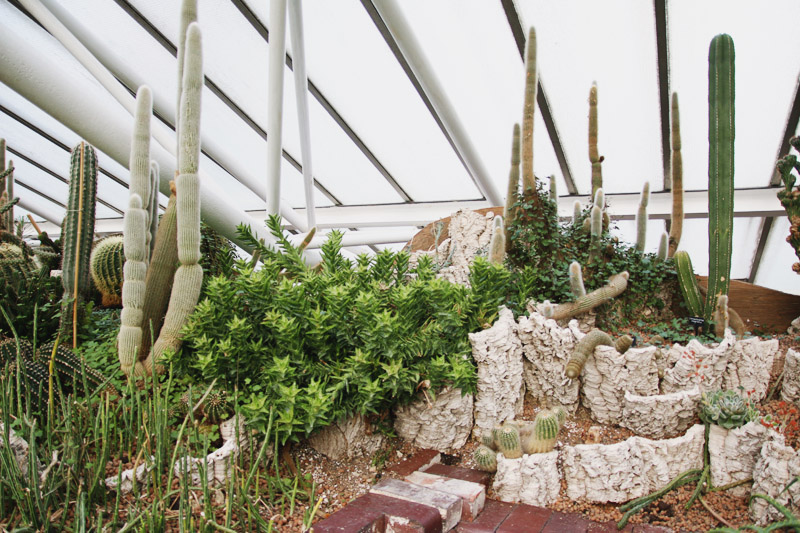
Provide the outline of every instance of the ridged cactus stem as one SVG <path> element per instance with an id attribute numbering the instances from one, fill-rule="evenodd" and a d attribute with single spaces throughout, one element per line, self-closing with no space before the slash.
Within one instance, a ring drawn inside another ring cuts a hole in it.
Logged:
<path id="1" fill-rule="evenodd" d="M 618 353 L 623 354 L 629 350 L 633 344 L 633 338 L 628 335 L 624 335 L 620 337 L 615 341 L 614 346 Z"/>
<path id="2" fill-rule="evenodd" d="M 574 298 L 577 299 L 586 295 L 586 292 L 583 279 L 581 265 L 576 260 L 569 265 L 569 278 L 571 291 Z"/>
<path id="3" fill-rule="evenodd" d="M 487 446 L 483 445 L 477 447 L 473 453 L 473 458 L 478 468 L 484 471 L 492 473 L 497 470 L 496 452 Z"/>
<path id="4" fill-rule="evenodd" d="M 522 165 L 522 192 L 526 198 L 537 194 L 536 181 L 534 174 L 533 151 L 534 117 L 538 88 L 537 55 L 537 42 L 535 29 L 531 27 L 528 34 L 526 53 L 526 65 L 523 118 L 521 143 Z"/>
<path id="5" fill-rule="evenodd" d="M 124 243 L 125 263 L 123 268 L 122 311 L 120 318 L 121 325 L 118 337 L 118 353 L 121 369 L 125 375 L 143 375 L 144 370 L 139 361 L 142 351 L 142 309 L 147 291 L 145 283 L 147 270 L 145 237 L 147 212 L 143 209 L 142 201 L 138 194 L 131 194 L 128 207 L 124 219 Z"/>
<path id="6" fill-rule="evenodd" d="M 603 211 L 598 205 L 594 205 L 591 210 L 590 221 L 590 251 L 589 258 L 591 263 L 596 260 L 599 254 L 600 242 L 600 238 L 602 234 L 603 224 Z"/>
<path id="7" fill-rule="evenodd" d="M 141 86 L 137 92 L 134 119 L 134 124 L 129 162 L 130 176 L 130 193 L 139 195 L 147 214 L 146 225 L 144 229 L 145 235 L 147 256 L 144 262 L 149 262 L 150 242 L 150 228 L 151 224 L 149 219 L 153 193 L 151 189 L 152 180 L 150 150 L 152 103 L 152 94 L 149 86 Z"/>
<path id="8" fill-rule="evenodd" d="M 659 261 L 664 261 L 668 258 L 669 236 L 666 232 L 662 232 L 659 243 L 658 251 L 656 256 Z"/>
<path id="9" fill-rule="evenodd" d="M 593 329 L 577 343 L 565 369 L 566 376 L 571 379 L 577 378 L 580 374 L 588 358 L 594 351 L 596 347 L 601 345 L 614 346 L 614 342 L 608 334 L 598 329 Z"/>
<path id="10" fill-rule="evenodd" d="M 647 228 L 647 207 L 649 202 L 650 192 L 650 186 L 649 181 L 646 181 L 641 192 L 640 201 L 637 211 L 636 220 L 636 226 L 637 230 L 635 247 L 638 251 L 643 252 L 645 247 Z"/>
<path id="11" fill-rule="evenodd" d="M 598 144 L 598 102 L 597 85 L 595 81 L 590 89 L 589 102 L 589 129 L 588 133 L 589 153 L 589 157 L 591 164 L 591 172 L 592 194 L 594 195 L 597 190 L 603 187 L 602 178 L 602 169 L 601 165 L 604 157 L 599 155 Z"/>
<path id="12" fill-rule="evenodd" d="M 701 294 L 693 269 L 690 257 L 686 251 L 680 250 L 675 253 L 673 258 L 677 273 L 680 288 L 684 298 L 685 303 L 691 316 L 701 317 L 703 313 L 703 300 Z"/>
<path id="13" fill-rule="evenodd" d="M 514 211 L 513 207 L 517 199 L 520 176 L 520 128 L 519 124 L 514 124 L 512 139 L 512 151 L 507 194 L 504 209 L 503 216 L 506 223 L 506 239 L 509 240 L 508 230 L 508 226 L 513 223 Z"/>
<path id="14" fill-rule="evenodd" d="M 63 258 L 62 267 L 62 281 L 64 288 L 64 294 L 60 327 L 61 336 L 64 340 L 72 338 L 72 347 L 77 346 L 77 327 L 90 282 L 89 267 L 91 250 L 94 236 L 95 212 L 97 188 L 97 159 L 95 149 L 82 141 L 73 151 L 71 158 L 68 208 L 62 227 Z"/>
<path id="15" fill-rule="evenodd" d="M 557 203 L 558 201 L 557 181 L 555 176 L 551 175 L 549 178 L 549 187 L 550 191 L 549 196 L 550 200 Z"/>
<path id="16" fill-rule="evenodd" d="M 627 270 L 615 275 L 610 278 L 608 284 L 579 298 L 573 302 L 563 303 L 555 307 L 552 318 L 558 320 L 569 318 L 585 313 L 621 294 L 627 287 L 629 275 Z"/>
<path id="17" fill-rule="evenodd" d="M 200 116 L 203 81 L 201 33 L 198 24 L 192 23 L 187 30 L 182 98 L 180 111 L 181 127 L 179 134 L 179 163 L 180 173 L 176 179 L 177 195 L 177 238 L 179 266 L 176 272 L 167 312 L 158 339 L 144 364 L 147 371 L 151 372 L 167 350 L 177 350 L 181 343 L 180 331 L 189 315 L 197 304 L 202 286 L 203 270 L 200 264 L 200 204 L 198 168 L 200 149 Z"/>
<path id="18" fill-rule="evenodd" d="M 668 256 L 673 257 L 679 245 L 681 237 L 684 218 L 683 193 L 683 181 L 680 126 L 678 99 L 677 93 L 673 93 L 671 104 L 672 109 L 671 122 L 671 144 L 672 150 L 671 173 L 672 210 L 670 222 L 670 231 Z"/>
<path id="19" fill-rule="evenodd" d="M 557 413 L 551 410 L 545 409 L 536 414 L 533 424 L 532 431 L 523 444 L 524 451 L 529 454 L 536 453 L 546 453 L 551 451 L 554 447 L 561 427 L 561 423 Z"/>
<path id="20" fill-rule="evenodd" d="M 493 221 L 493 231 L 490 243 L 489 254 L 489 260 L 496 264 L 503 264 L 506 251 L 506 235 L 502 216 L 496 216 Z"/>
<path id="21" fill-rule="evenodd" d="M 185 58 L 186 35 L 190 24 L 197 21 L 198 17 L 198 0 L 182 0 L 177 46 L 177 95 L 175 124 L 176 128 L 176 137 L 180 137 L 180 123 L 181 119 L 180 114 L 181 100 L 183 92 L 183 82 Z"/>
<path id="22" fill-rule="evenodd" d="M 716 299 L 719 295 L 728 293 L 730 277 L 732 250 L 734 158 L 735 120 L 734 114 L 735 96 L 735 56 L 733 40 L 728 34 L 719 34 L 712 40 L 709 52 L 709 232 L 709 265 L 708 290 L 704 310 L 704 316 L 708 321 L 715 307 Z"/>
<path id="23" fill-rule="evenodd" d="M 151 161 L 150 170 L 151 181 L 150 186 L 150 202 L 148 210 L 148 218 L 150 223 L 148 241 L 148 256 L 152 257 L 153 249 L 155 245 L 155 239 L 158 231 L 159 217 L 158 218 L 159 180 L 160 170 L 157 161 Z"/>
<path id="24" fill-rule="evenodd" d="M 108 237 L 97 242 L 93 249 L 90 260 L 90 272 L 95 285 L 102 296 L 102 305 L 107 306 L 116 306 L 121 304 L 121 293 L 123 281 L 124 255 L 124 237 L 116 235 Z"/>
<path id="25" fill-rule="evenodd" d="M 508 459 L 515 459 L 522 456 L 522 449 L 520 439 L 519 430 L 517 425 L 505 424 L 500 431 L 497 437 L 498 450 Z"/>

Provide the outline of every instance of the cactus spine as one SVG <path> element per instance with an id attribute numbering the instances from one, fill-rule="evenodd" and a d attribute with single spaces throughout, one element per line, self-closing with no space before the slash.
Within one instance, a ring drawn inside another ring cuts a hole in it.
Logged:
<path id="1" fill-rule="evenodd" d="M 660 261 L 665 261 L 668 257 L 668 250 L 669 236 L 666 232 L 662 232 L 657 253 L 657 259 Z"/>
<path id="2" fill-rule="evenodd" d="M 546 453 L 551 451 L 554 447 L 557 441 L 557 437 L 560 430 L 561 424 L 557 413 L 546 409 L 539 412 L 536 416 L 533 423 L 532 431 L 525 442 L 525 453 Z"/>
<path id="3" fill-rule="evenodd" d="M 641 195 L 636 217 L 636 226 L 637 230 L 635 247 L 638 251 L 643 252 L 645 247 L 647 227 L 647 207 L 649 202 L 650 190 L 650 185 L 648 180 L 644 184 Z"/>
<path id="4" fill-rule="evenodd" d="M 673 93 L 671 103 L 672 110 L 671 123 L 671 143 L 672 149 L 671 172 L 672 210 L 670 222 L 670 231 L 668 256 L 673 257 L 679 245 L 681 237 L 684 216 L 683 199 L 683 182 L 681 144 L 679 110 L 677 93 Z"/>
<path id="5" fill-rule="evenodd" d="M 585 296 L 586 292 L 583 280 L 581 264 L 574 260 L 569 267 L 569 278 L 571 291 L 575 299 Z"/>
<path id="6" fill-rule="evenodd" d="M 89 285 L 89 263 L 94 235 L 95 213 L 97 186 L 97 157 L 94 148 L 82 141 L 72 152 L 71 159 L 68 207 L 62 227 L 63 258 L 62 269 L 62 281 L 64 288 L 60 329 L 62 339 L 72 339 L 72 347 L 77 345 L 77 329 Z"/>
<path id="7" fill-rule="evenodd" d="M 198 301 L 203 279 L 203 270 L 200 264 L 200 218 L 198 166 L 200 151 L 200 102 L 203 85 L 201 35 L 199 26 L 193 22 L 187 29 L 183 84 L 183 95 L 181 99 L 179 141 L 179 161 L 180 173 L 176 180 L 177 196 L 176 200 L 178 256 L 180 265 L 176 271 L 168 308 L 159 337 L 145 363 L 146 371 L 152 371 L 153 367 L 167 350 L 177 350 L 180 346 L 180 330 Z"/>
<path id="8" fill-rule="evenodd" d="M 506 251 L 506 236 L 502 216 L 496 216 L 493 221 L 493 231 L 490 243 L 489 256 L 489 260 L 493 263 L 502 265 L 503 263 Z"/>
<path id="9" fill-rule="evenodd" d="M 473 458 L 476 464 L 481 470 L 492 473 L 497 470 L 496 452 L 490 448 L 484 445 L 482 445 L 477 447 L 473 453 Z"/>
<path id="10" fill-rule="evenodd" d="M 586 312 L 621 294 L 627 287 L 629 275 L 627 270 L 615 275 L 610 278 L 608 284 L 577 299 L 573 302 L 569 302 L 557 305 L 554 309 L 552 318 L 556 320 L 571 318 Z"/>
<path id="11" fill-rule="evenodd" d="M 610 336 L 597 328 L 593 329 L 577 343 L 571 356 L 566 366 L 565 372 L 568 378 L 573 379 L 577 378 L 580 374 L 588 356 L 592 354 L 597 346 L 601 345 L 614 346 L 614 343 Z"/>
<path id="12" fill-rule="evenodd" d="M 699 287 L 694 273 L 690 257 L 686 251 L 681 250 L 676 252 L 673 257 L 676 268 L 680 288 L 690 315 L 697 317 L 703 316 L 703 302 Z"/>
<path id="13" fill-rule="evenodd" d="M 633 338 L 628 335 L 624 335 L 620 337 L 615 341 L 614 346 L 618 353 L 623 354 L 628 351 L 633 344 Z"/>
<path id="14" fill-rule="evenodd" d="M 506 203 L 504 207 L 503 217 L 506 222 L 506 239 L 509 240 L 508 230 L 507 228 L 513 223 L 514 211 L 513 207 L 517 199 L 520 175 L 520 128 L 519 124 L 515 124 L 513 129 L 512 142 L 511 169 L 510 169 Z"/>
<path id="15" fill-rule="evenodd" d="M 497 438 L 497 444 L 500 452 L 508 459 L 515 459 L 522 456 L 522 450 L 520 440 L 519 430 L 516 425 L 505 424 L 500 431 Z"/>
<path id="16" fill-rule="evenodd" d="M 719 295 L 728 293 L 730 276 L 732 249 L 734 154 L 735 125 L 734 112 L 735 88 L 734 78 L 735 70 L 734 64 L 735 56 L 733 40 L 726 34 L 719 34 L 712 40 L 709 51 L 709 265 L 708 288 L 704 311 L 705 319 L 709 319 L 715 307 L 716 299 Z"/>
<path id="17" fill-rule="evenodd" d="M 90 273 L 95 285 L 102 295 L 102 306 L 119 306 L 122 302 L 121 297 L 123 278 L 122 274 L 124 263 L 124 240 L 122 236 L 116 235 L 98 241 L 95 245 L 90 258 Z"/>
<path id="18" fill-rule="evenodd" d="M 589 129 L 588 133 L 589 153 L 589 157 L 591 164 L 591 172 L 592 194 L 593 196 L 598 189 L 602 189 L 602 170 L 601 165 L 604 157 L 599 155 L 598 146 L 598 104 L 597 85 L 595 81 L 590 89 L 589 102 Z"/>

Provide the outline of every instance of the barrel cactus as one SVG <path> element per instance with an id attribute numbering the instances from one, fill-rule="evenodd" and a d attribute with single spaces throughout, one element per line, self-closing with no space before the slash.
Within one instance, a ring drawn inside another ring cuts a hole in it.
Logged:
<path id="1" fill-rule="evenodd" d="M 479 469 L 489 472 L 495 472 L 497 468 L 497 463 L 496 452 L 492 449 L 485 445 L 481 445 L 477 447 L 473 453 L 473 458 Z"/>
<path id="2" fill-rule="evenodd" d="M 717 390 L 710 392 L 704 393 L 701 399 L 699 414 L 702 421 L 707 424 L 715 424 L 727 429 L 736 428 L 756 419 L 759 414 L 752 401 L 733 390 Z"/>
<path id="3" fill-rule="evenodd" d="M 522 450 L 520 440 L 519 430 L 516 425 L 506 424 L 501 429 L 497 437 L 497 443 L 499 450 L 507 459 L 515 459 L 522 456 Z"/>
<path id="4" fill-rule="evenodd" d="M 121 305 L 121 300 L 123 277 L 123 265 L 125 260 L 123 248 L 124 240 L 120 234 L 102 239 L 96 242 L 90 258 L 90 271 L 93 282 L 102 296 L 102 304 L 107 307 Z"/>
<path id="5" fill-rule="evenodd" d="M 231 405 L 224 390 L 212 390 L 204 400 L 202 408 L 206 421 L 213 424 L 217 424 L 229 418 L 232 413 Z"/>

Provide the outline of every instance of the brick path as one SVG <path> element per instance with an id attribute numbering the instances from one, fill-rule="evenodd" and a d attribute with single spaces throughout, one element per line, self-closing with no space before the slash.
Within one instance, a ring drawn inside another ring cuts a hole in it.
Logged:
<path id="1" fill-rule="evenodd" d="M 405 480 L 386 478 L 374 486 L 369 493 L 357 498 L 335 513 L 313 526 L 313 533 L 443 533 L 450 531 L 461 533 L 592 533 L 617 532 L 615 523 L 595 523 L 578 514 L 570 514 L 535 506 L 502 502 L 484 498 L 491 479 L 488 473 L 438 463 L 439 453 L 432 450 L 424 450 L 389 470 Z M 629 525 L 622 531 L 630 533 L 667 533 L 673 531 L 664 527 L 648 525 Z"/>

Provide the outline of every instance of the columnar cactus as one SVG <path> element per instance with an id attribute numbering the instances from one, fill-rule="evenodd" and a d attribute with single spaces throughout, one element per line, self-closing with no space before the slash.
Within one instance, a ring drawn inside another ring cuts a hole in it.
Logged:
<path id="1" fill-rule="evenodd" d="M 792 154 L 788 154 L 777 162 L 776 166 L 785 188 L 780 190 L 777 195 L 788 216 L 790 223 L 790 234 L 785 238 L 795 251 L 796 256 L 800 259 L 800 187 L 795 187 L 796 180 L 796 176 L 793 172 L 800 172 L 800 164 L 796 155 Z M 795 150 L 800 151 L 800 137 L 794 137 L 790 140 L 790 144 Z M 792 268 L 794 272 L 800 274 L 800 261 L 793 264 Z"/>
<path id="2" fill-rule="evenodd" d="M 581 205 L 579 201 L 575 201 L 573 205 L 573 226 L 577 228 L 582 216 L 582 210 Z"/>
<path id="3" fill-rule="evenodd" d="M 569 275 L 570 287 L 573 297 L 577 299 L 586 295 L 586 292 L 583 279 L 581 264 L 574 260 L 569 267 Z"/>
<path id="4" fill-rule="evenodd" d="M 514 211 L 513 207 L 517 199 L 520 176 L 520 128 L 519 124 L 515 124 L 513 129 L 512 144 L 511 166 L 509 174 L 508 189 L 504 208 L 503 217 L 506 223 L 506 239 L 509 239 L 508 231 L 507 227 L 513 223 Z"/>
<path id="5" fill-rule="evenodd" d="M 681 250 L 676 252 L 673 257 L 678 277 L 679 285 L 684 298 L 685 303 L 691 316 L 700 317 L 703 315 L 703 300 L 701 294 L 693 269 L 690 257 L 686 251 Z"/>
<path id="6" fill-rule="evenodd" d="M 93 147 L 82 141 L 72 152 L 70 167 L 69 199 L 66 214 L 62 226 L 63 259 L 62 264 L 62 281 L 64 288 L 60 326 L 62 342 L 71 339 L 74 348 L 77 342 L 77 326 L 80 320 L 84 302 L 90 285 L 89 262 L 94 236 L 95 214 L 97 187 L 97 156 Z"/>
<path id="7" fill-rule="evenodd" d="M 622 293 L 627 287 L 629 275 L 627 270 L 615 275 L 610 278 L 608 284 L 571 302 L 560 304 L 554 308 L 552 319 L 559 320 L 569 318 L 582 314 L 606 302 Z"/>
<path id="8" fill-rule="evenodd" d="M 733 41 L 728 34 L 719 34 L 712 40 L 709 52 L 709 266 L 708 289 L 704 310 L 704 317 L 709 320 L 714 309 L 717 296 L 728 293 L 730 278 L 732 247 L 734 159 L 734 142 L 735 134 L 734 101 L 735 97 L 734 68 L 735 53 Z"/>
<path id="9" fill-rule="evenodd" d="M 522 143 L 522 191 L 525 198 L 538 197 L 533 161 L 533 149 L 534 115 L 538 89 L 537 54 L 537 42 L 535 29 L 531 27 L 528 34 L 526 54 L 526 75 L 524 97 L 524 106 L 521 143 Z"/>
<path id="10" fill-rule="evenodd" d="M 662 232 L 656 257 L 660 261 L 665 261 L 668 257 L 669 236 L 666 232 Z"/>
<path id="11" fill-rule="evenodd" d="M 489 254 L 489 260 L 496 264 L 503 264 L 506 251 L 506 235 L 502 216 L 496 216 L 493 220 L 493 231 L 490 243 Z"/>
<path id="12" fill-rule="evenodd" d="M 637 228 L 635 249 L 643 253 L 646 243 L 647 221 L 647 207 L 649 202 L 650 192 L 650 186 L 649 181 L 646 181 L 641 192 L 640 201 L 636 216 L 636 230 Z"/>
<path id="13" fill-rule="evenodd" d="M 601 345 L 614 346 L 614 342 L 608 334 L 596 328 L 593 329 L 577 343 L 565 369 L 566 376 L 570 379 L 574 379 L 579 376 L 585 363 L 588 358 L 594 351 L 596 347 Z"/>
<path id="14" fill-rule="evenodd" d="M 158 210 L 159 205 L 158 201 L 159 195 L 158 188 L 160 171 L 158 163 L 153 159 L 150 164 L 150 201 L 148 209 L 148 219 L 150 223 L 149 230 L 147 237 L 148 254 L 151 258 L 155 244 L 155 241 L 158 230 L 159 221 Z"/>
<path id="15" fill-rule="evenodd" d="M 591 172 L 592 194 L 594 195 L 598 189 L 602 188 L 602 170 L 601 165 L 604 157 L 599 155 L 598 146 L 598 106 L 597 85 L 595 81 L 590 89 L 589 102 L 589 129 L 588 133 L 589 153 L 589 157 L 591 164 Z"/>
<path id="16" fill-rule="evenodd" d="M 677 93 L 672 93 L 671 108 L 672 112 L 671 117 L 671 145 L 672 149 L 671 172 L 672 210 L 670 222 L 670 231 L 668 256 L 673 257 L 679 245 L 681 237 L 684 217 L 683 198 L 683 181 L 679 109 Z"/>
<path id="17" fill-rule="evenodd" d="M 549 178 L 549 189 L 550 187 L 549 199 L 554 202 L 558 202 L 557 181 L 555 176 L 551 175 Z"/>
<path id="18" fill-rule="evenodd" d="M 95 285 L 102 296 L 102 305 L 107 306 L 119 306 L 122 302 L 121 298 L 123 279 L 124 251 L 124 240 L 122 236 L 115 235 L 107 237 L 96 242 L 90 258 L 90 273 Z"/>

